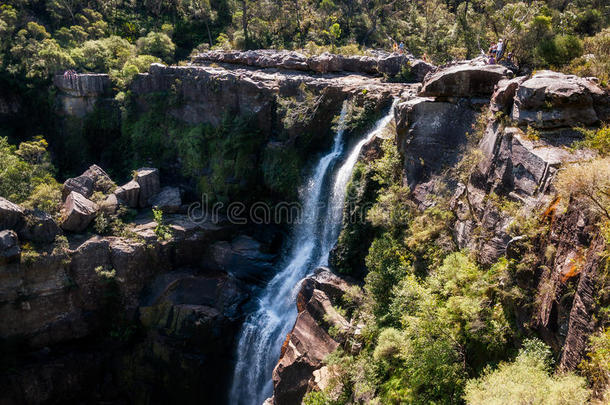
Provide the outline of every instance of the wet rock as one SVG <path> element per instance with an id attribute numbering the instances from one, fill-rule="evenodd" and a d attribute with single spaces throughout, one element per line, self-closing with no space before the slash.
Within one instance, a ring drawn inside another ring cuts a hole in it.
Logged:
<path id="1" fill-rule="evenodd" d="M 11 230 L 4 230 L 0 232 L 0 265 L 5 265 L 12 262 L 18 261 L 20 256 L 21 251 L 19 246 L 19 242 L 17 234 Z"/>
<path id="2" fill-rule="evenodd" d="M 52 216 L 45 212 L 38 210 L 31 211 L 27 211 L 23 227 L 19 231 L 20 239 L 32 241 L 38 243 L 50 243 L 54 241 L 57 235 L 62 234 L 62 231 Z"/>
<path id="3" fill-rule="evenodd" d="M 584 125 L 591 125 L 598 122 L 599 118 L 595 109 L 594 100 L 604 98 L 604 92 L 594 83 L 586 79 L 575 76 L 549 71 L 540 71 L 526 81 L 520 84 L 515 97 L 515 101 L 512 112 L 512 118 L 520 125 L 525 126 L 529 125 L 533 127 L 543 129 Z"/>
<path id="4" fill-rule="evenodd" d="M 148 200 L 152 197 L 156 195 L 160 192 L 160 184 L 159 173 L 158 169 L 154 168 L 141 168 L 136 171 L 135 181 L 140 185 L 138 203 L 140 207 L 144 207 L 148 206 Z"/>
<path id="5" fill-rule="evenodd" d="M 182 202 L 180 190 L 178 187 L 164 187 L 158 194 L 149 199 L 149 204 L 153 207 L 160 209 L 165 213 L 174 213 L 178 212 L 181 208 Z"/>
<path id="6" fill-rule="evenodd" d="M 21 225 L 23 221 L 24 217 L 24 210 L 19 205 L 15 204 L 4 198 L 0 197 L 0 230 L 9 229 L 18 229 Z"/>
<path id="7" fill-rule="evenodd" d="M 114 193 L 119 203 L 124 204 L 131 208 L 137 208 L 139 204 L 140 187 L 139 183 L 133 180 L 116 189 Z"/>
<path id="8" fill-rule="evenodd" d="M 73 191 L 67 197 L 62 210 L 62 216 L 63 220 L 61 224 L 62 229 L 72 232 L 82 232 L 87 228 L 96 215 L 99 208 L 97 205 L 80 194 Z"/>
<path id="9" fill-rule="evenodd" d="M 461 64 L 437 71 L 427 76 L 424 81 L 420 96 L 449 97 L 475 97 L 479 96 L 488 97 L 492 95 L 495 86 L 500 80 L 505 79 L 510 76 L 510 71 L 505 67 L 498 65 L 475 66 L 467 64 Z"/>

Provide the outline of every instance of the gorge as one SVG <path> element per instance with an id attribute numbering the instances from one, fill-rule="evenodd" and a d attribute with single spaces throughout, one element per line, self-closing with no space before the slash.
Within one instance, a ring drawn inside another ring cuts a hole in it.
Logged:
<path id="1" fill-rule="evenodd" d="M 152 65 L 149 72 L 137 75 L 127 92 L 116 98 L 107 75 L 56 76 L 58 125 L 63 136 L 54 139 L 57 156 L 83 150 L 71 163 L 85 172 L 63 182 L 62 215 L 56 219 L 0 198 L 0 329 L 6 366 L 1 369 L 0 403 L 86 402 L 292 404 L 322 399 L 328 403 L 389 403 L 396 400 L 448 403 L 471 398 L 473 381 L 491 367 L 518 359 L 517 352 L 532 336 L 547 344 L 559 371 L 574 372 L 589 357 L 590 338 L 606 328 L 608 239 L 603 210 L 563 176 L 575 168 L 605 174 L 607 157 L 587 140 L 610 120 L 610 94 L 596 80 L 550 71 L 527 73 L 475 60 L 437 67 L 407 55 L 380 53 L 369 56 L 320 55 L 307 57 L 293 51 L 209 51 L 194 56 L 189 66 Z M 301 221 L 291 224 L 235 223 L 225 211 L 217 220 L 191 221 L 187 204 L 199 200 L 202 193 L 220 203 L 302 202 Z M 133 210 L 121 233 L 98 232 L 94 225 L 109 204 L 113 213 L 123 207 Z M 103 137 L 92 138 L 91 119 L 109 124 Z M 431 369 L 415 366 L 419 358 L 442 363 Z M 400 367 L 412 367 L 426 374 L 425 382 Z M 121 187 L 106 186 L 115 179 L 126 181 Z M 161 209 L 163 217 L 152 217 L 151 207 Z"/>

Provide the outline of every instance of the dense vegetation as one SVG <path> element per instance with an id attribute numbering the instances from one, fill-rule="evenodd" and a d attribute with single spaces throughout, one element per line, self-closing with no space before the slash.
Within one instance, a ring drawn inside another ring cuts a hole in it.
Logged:
<path id="1" fill-rule="evenodd" d="M 496 207 L 515 219 L 509 228 L 512 235 L 527 235 L 517 255 L 486 265 L 479 263 L 476 252 L 459 250 L 452 235 L 455 217 L 449 205 L 451 195 L 440 188 L 431 197 L 436 205 L 421 212 L 411 201 L 409 189 L 401 184 L 402 162 L 392 138 L 383 142 L 383 158 L 355 168 L 347 201 L 366 206 L 366 200 L 375 202 L 366 213 L 366 222 L 346 225 L 338 241 L 336 265 L 338 270 L 355 275 L 365 274 L 363 289 L 355 288 L 344 298 L 342 310 L 362 328 L 363 347 L 355 349 L 351 340 L 325 360 L 331 371 L 331 383 L 325 391 L 309 393 L 306 404 L 383 403 L 437 403 L 502 404 L 511 403 L 562 404 L 605 403 L 610 398 L 609 347 L 610 319 L 608 315 L 608 270 L 610 266 L 610 244 L 603 253 L 602 275 L 598 300 L 600 307 L 597 319 L 603 329 L 591 338 L 587 357 L 574 373 L 555 372 L 556 359 L 548 346 L 538 339 L 536 329 L 522 321 L 539 305 L 535 286 L 536 246 L 549 232 L 549 222 L 538 212 L 493 194 L 487 197 Z M 564 205 L 561 211 L 578 209 L 590 212 L 596 217 L 600 234 L 608 240 L 610 223 L 608 126 L 595 130 L 583 130 L 586 139 L 573 146 L 595 148 L 601 156 L 586 163 L 568 165 L 561 171 L 555 189 Z M 476 148 L 465 147 L 462 161 L 445 175 L 467 181 L 477 161 Z M 475 144 L 484 129 L 488 114 L 482 114 L 470 142 Z M 352 257 L 363 246 L 370 246 L 367 257 Z M 485 238 L 485 229 L 479 225 L 478 237 Z M 553 256 L 552 245 L 542 255 Z M 362 271 L 358 260 L 364 260 L 366 270 Z M 353 213 L 347 205 L 346 215 Z"/>

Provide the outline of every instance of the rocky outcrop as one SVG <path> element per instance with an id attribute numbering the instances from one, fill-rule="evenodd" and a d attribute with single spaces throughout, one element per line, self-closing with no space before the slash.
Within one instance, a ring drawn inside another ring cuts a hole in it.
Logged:
<path id="1" fill-rule="evenodd" d="M 106 194 L 112 191 L 115 187 L 114 183 L 105 171 L 100 167 L 96 165 L 92 165 L 81 175 L 74 178 L 70 178 L 65 181 L 63 186 L 62 195 L 65 200 L 69 194 L 73 191 L 78 193 L 85 197 L 89 198 L 94 192 L 101 192 Z"/>
<path id="2" fill-rule="evenodd" d="M 609 118 L 607 110 L 610 103 L 602 90 L 593 81 L 575 76 L 549 71 L 540 71 L 527 80 L 519 84 L 514 100 L 514 105 L 512 111 L 512 118 L 518 125 L 525 126 L 529 125 L 539 129 L 546 129 L 587 125 L 592 125 Z"/>
<path id="3" fill-rule="evenodd" d="M 500 80 L 505 79 L 511 74 L 509 70 L 503 66 L 499 65 L 490 65 L 478 66 L 467 64 L 459 64 L 448 68 L 440 70 L 426 76 L 419 96 L 427 97 L 431 96 L 438 97 L 488 97 L 492 95 L 495 86 Z"/>
<path id="4" fill-rule="evenodd" d="M 133 401 L 153 395 L 161 401 L 171 401 L 176 398 L 188 403 L 206 396 L 213 402 L 222 402 L 232 365 L 233 346 L 243 315 L 242 306 L 249 295 L 241 283 L 226 273 L 206 267 L 201 258 L 207 246 L 218 242 L 238 240 L 243 231 L 261 240 L 261 249 L 271 252 L 266 239 L 258 237 L 264 233 L 222 222 L 193 222 L 185 215 L 167 215 L 166 220 L 172 234 L 171 239 L 160 242 L 154 232 L 156 224 L 151 218 L 141 218 L 128 229 L 133 238 L 89 236 L 68 234 L 68 245 L 56 244 L 28 252 L 27 258 L 12 255 L 10 264 L 0 266 L 0 339 L 6 341 L 19 340 L 20 349 L 11 354 L 23 356 L 9 374 L 0 370 L 0 401 L 10 403 L 56 401 L 62 398 L 86 398 Z M 73 374 L 75 384 L 89 384 L 80 388 L 62 379 Z M 70 346 L 69 356 L 61 348 Z M 79 365 L 77 359 L 91 364 Z M 243 267 L 249 264 L 241 257 Z M 5 231 L 16 238 L 14 231 Z M 126 348 L 123 338 L 130 342 Z"/>
<path id="5" fill-rule="evenodd" d="M 315 386 L 315 377 L 312 373 L 322 367 L 324 358 L 335 350 L 351 331 L 351 324 L 339 314 L 333 306 L 340 302 L 349 287 L 348 283 L 324 268 L 316 270 L 313 276 L 303 280 L 297 299 L 297 308 L 299 312 L 295 325 L 284 343 L 280 359 L 273 372 L 274 391 L 273 404 L 278 405 L 300 403 L 309 388 Z M 335 331 L 332 337 L 329 332 L 331 325 Z"/>
<path id="6" fill-rule="evenodd" d="M 419 200 L 425 199 L 425 183 L 441 170 L 456 163 L 459 157 L 460 147 L 466 143 L 468 134 L 476 117 L 476 111 L 470 103 L 463 102 L 457 103 L 441 102 L 428 98 L 417 97 L 411 100 L 398 104 L 395 110 L 396 128 L 396 134 L 399 151 L 403 154 L 405 173 L 409 185 Z"/>
<path id="7" fill-rule="evenodd" d="M 167 110 L 171 115 L 189 124 L 208 123 L 214 125 L 219 125 L 227 112 L 243 116 L 254 117 L 257 128 L 265 133 L 276 131 L 281 124 L 277 121 L 283 117 L 277 114 L 277 97 L 289 98 L 297 96 L 305 89 L 316 95 L 320 106 L 314 113 L 310 124 L 323 129 L 322 136 L 331 134 L 329 124 L 334 116 L 339 113 L 340 107 L 344 100 L 355 96 L 373 101 L 380 109 L 395 95 L 399 94 L 405 89 L 405 85 L 397 84 L 383 84 L 381 79 L 367 76 L 330 74 L 322 76 L 315 76 L 301 72 L 294 72 L 271 70 L 250 70 L 240 66 L 233 66 L 229 69 L 217 66 L 188 66 L 182 67 L 153 64 L 148 74 L 137 75 L 131 87 L 132 91 L 139 99 L 140 105 L 146 109 L 146 95 L 154 92 L 174 90 L 182 101 L 181 105 L 173 106 Z"/>
<path id="8" fill-rule="evenodd" d="M 0 230 L 11 229 L 18 229 L 21 225 L 24 219 L 24 210 L 18 205 L 11 202 L 4 198 L 0 197 Z"/>
<path id="9" fill-rule="evenodd" d="M 96 204 L 86 198 L 78 192 L 73 191 L 68 194 L 62 209 L 62 221 L 61 225 L 62 229 L 72 232 L 83 232 L 95 217 L 99 208 Z"/>
<path id="10" fill-rule="evenodd" d="M 112 90 L 111 82 L 108 74 L 76 74 L 72 75 L 55 75 L 53 83 L 60 91 L 58 98 L 60 105 L 60 110 L 66 115 L 82 118 L 92 111 L 99 100 L 105 97 L 109 97 Z"/>
<path id="11" fill-rule="evenodd" d="M 326 53 L 309 57 L 293 51 L 253 50 L 251 51 L 213 51 L 201 53 L 193 57 L 192 62 L 196 64 L 222 63 L 243 65 L 260 68 L 273 68 L 289 70 L 308 71 L 319 73 L 351 72 L 370 75 L 381 75 L 396 76 L 404 67 L 410 70 L 414 81 L 421 81 L 426 74 L 435 67 L 421 60 L 416 59 L 411 56 L 394 53 L 375 52 L 373 56 L 349 55 L 341 55 Z"/>

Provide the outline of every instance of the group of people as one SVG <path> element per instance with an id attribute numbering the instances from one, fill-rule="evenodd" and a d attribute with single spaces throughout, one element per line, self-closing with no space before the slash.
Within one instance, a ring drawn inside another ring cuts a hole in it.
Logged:
<path id="1" fill-rule="evenodd" d="M 487 60 L 487 64 L 495 64 L 499 62 L 504 56 L 505 48 L 505 44 L 503 39 L 499 39 L 498 43 L 492 43 L 488 51 Z M 512 63 L 513 56 L 510 52 L 507 54 L 506 61 L 508 63 Z"/>
<path id="2" fill-rule="evenodd" d="M 404 52 L 405 45 L 404 42 L 401 41 L 399 44 L 395 41 L 393 41 L 393 45 L 392 48 L 394 53 L 398 53 L 403 54 Z"/>
<path id="3" fill-rule="evenodd" d="M 77 72 L 74 70 L 73 70 L 69 69 L 71 70 L 66 70 L 63 75 L 65 79 L 66 78 L 72 78 L 77 76 Z"/>

